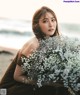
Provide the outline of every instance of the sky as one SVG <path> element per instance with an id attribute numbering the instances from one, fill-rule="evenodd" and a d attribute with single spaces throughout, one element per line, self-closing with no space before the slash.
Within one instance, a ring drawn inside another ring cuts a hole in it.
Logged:
<path id="1" fill-rule="evenodd" d="M 77 2 L 69 3 L 63 2 L 63 0 L 0 0 L 0 18 L 6 18 L 16 20 L 32 20 L 33 15 L 36 10 L 43 6 L 47 6 L 51 8 L 56 14 L 58 21 L 58 22 L 63 23 L 61 22 L 72 23 L 80 23 L 80 2 L 76 3 Z"/>

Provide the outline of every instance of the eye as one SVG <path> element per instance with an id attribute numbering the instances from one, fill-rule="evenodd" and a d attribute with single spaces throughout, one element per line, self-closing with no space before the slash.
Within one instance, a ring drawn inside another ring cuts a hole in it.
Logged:
<path id="1" fill-rule="evenodd" d="M 51 21 L 53 22 L 57 20 L 55 19 L 54 17 Z"/>
<path id="2" fill-rule="evenodd" d="M 43 20 L 43 24 L 44 23 L 48 22 L 48 20 Z"/>

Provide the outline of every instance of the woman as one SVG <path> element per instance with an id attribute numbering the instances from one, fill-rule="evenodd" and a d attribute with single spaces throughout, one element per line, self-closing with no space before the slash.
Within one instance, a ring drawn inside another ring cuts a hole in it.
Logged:
<path id="1" fill-rule="evenodd" d="M 33 55 L 33 51 L 34 52 L 39 48 L 40 44 L 39 45 L 40 40 L 44 40 L 49 38 L 50 37 L 58 36 L 59 34 L 58 28 L 58 24 L 56 16 L 54 12 L 49 8 L 44 6 L 45 7 L 42 7 L 34 13 L 32 24 L 33 31 L 35 35 L 35 37 L 33 38 L 25 44 L 21 50 L 19 51 L 15 61 L 12 62 L 16 64 L 14 67 L 14 71 L 13 69 L 12 74 L 10 74 L 12 79 L 11 80 L 11 81 L 15 81 L 14 82 L 13 84 L 9 86 L 5 85 L 6 83 L 5 84 L 6 80 L 5 82 L 6 78 L 5 80 L 6 77 L 3 78 L 1 82 L 1 88 L 7 88 L 7 95 L 35 95 L 33 94 L 38 95 L 70 95 L 67 88 L 65 88 L 62 84 L 56 85 L 48 85 L 50 84 L 40 87 L 38 87 L 34 84 L 36 84 L 36 81 L 31 79 L 26 76 L 25 72 L 22 71 L 22 64 L 23 64 L 21 60 L 21 57 L 24 56 L 27 58 L 29 58 L 32 53 Z M 9 75 L 9 69 L 6 75 L 5 73 L 5 76 Z M 9 81 L 10 83 L 10 79 Z M 7 83 L 8 85 L 8 82 Z"/>

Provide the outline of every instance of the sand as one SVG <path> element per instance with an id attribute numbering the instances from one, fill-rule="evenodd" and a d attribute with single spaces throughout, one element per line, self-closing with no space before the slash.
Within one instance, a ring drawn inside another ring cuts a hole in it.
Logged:
<path id="1" fill-rule="evenodd" d="M 0 81 L 6 71 L 8 67 L 11 63 L 16 55 L 18 51 L 17 49 L 8 48 L 2 47 L 0 45 Z"/>

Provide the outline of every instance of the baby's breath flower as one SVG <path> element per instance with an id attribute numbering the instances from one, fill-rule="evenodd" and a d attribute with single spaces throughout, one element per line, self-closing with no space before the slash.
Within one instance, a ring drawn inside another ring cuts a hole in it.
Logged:
<path id="1" fill-rule="evenodd" d="M 37 81 L 36 85 L 37 84 L 40 87 L 44 85 L 46 85 L 50 83 L 56 83 L 60 81 L 62 84 L 63 82 L 64 87 L 66 87 L 73 90 L 71 91 L 74 92 L 75 92 L 80 90 L 80 42 L 79 40 L 75 38 L 71 38 L 60 36 L 54 36 L 56 37 L 51 37 L 47 39 L 43 40 L 39 40 L 40 46 L 29 58 L 24 57 L 26 56 L 21 56 L 22 64 L 23 62 L 22 69 L 22 70 L 27 72 L 27 76 L 30 76 L 28 77 Z"/>

